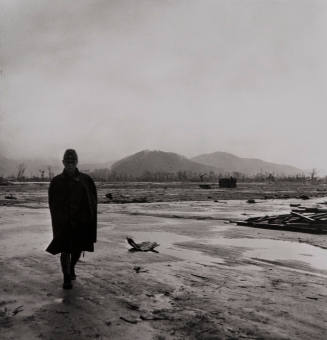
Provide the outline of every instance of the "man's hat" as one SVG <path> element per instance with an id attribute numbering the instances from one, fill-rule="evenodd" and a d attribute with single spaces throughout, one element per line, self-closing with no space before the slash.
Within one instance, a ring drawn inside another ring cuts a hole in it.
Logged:
<path id="1" fill-rule="evenodd" d="M 63 159 L 64 160 L 74 160 L 78 161 L 78 157 L 76 151 L 73 149 L 67 149 L 64 154 Z"/>

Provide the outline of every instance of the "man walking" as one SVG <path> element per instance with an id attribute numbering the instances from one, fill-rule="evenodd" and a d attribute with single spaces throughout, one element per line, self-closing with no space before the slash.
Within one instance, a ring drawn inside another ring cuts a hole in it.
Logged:
<path id="1" fill-rule="evenodd" d="M 63 161 L 64 169 L 62 173 L 52 179 L 49 189 L 49 206 L 51 215 L 53 235 L 53 239 L 47 248 L 46 251 L 54 255 L 60 253 L 60 258 L 62 270 L 64 277 L 63 289 L 72 289 L 72 280 L 76 279 L 75 266 L 81 255 L 82 251 L 88 251 L 93 252 L 97 236 L 97 194 L 95 185 L 91 177 L 86 174 L 82 173 L 77 169 L 78 157 L 75 149 L 67 149 L 64 154 Z"/>

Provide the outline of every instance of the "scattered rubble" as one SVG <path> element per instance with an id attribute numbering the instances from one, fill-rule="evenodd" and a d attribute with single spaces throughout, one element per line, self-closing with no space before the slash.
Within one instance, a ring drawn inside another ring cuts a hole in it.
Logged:
<path id="1" fill-rule="evenodd" d="M 23 306 L 19 306 L 12 310 L 8 309 L 6 306 L 2 309 L 0 309 L 0 328 L 3 327 L 10 327 L 12 322 L 12 318 L 16 315 L 24 310 Z"/>
<path id="2" fill-rule="evenodd" d="M 133 270 L 137 273 L 149 272 L 148 271 L 147 269 L 143 269 L 143 268 L 139 266 L 135 266 L 134 268 L 133 266 Z"/>
<path id="3" fill-rule="evenodd" d="M 199 184 L 199 187 L 202 189 L 211 189 L 212 188 L 210 184 Z"/>
<path id="4" fill-rule="evenodd" d="M 114 197 L 112 193 L 108 193 L 104 195 L 107 199 L 108 200 L 103 203 L 114 203 L 118 204 L 137 203 L 147 203 L 149 202 L 147 198 L 148 197 L 136 197 L 132 198 L 129 196 L 117 195 Z"/>
<path id="5" fill-rule="evenodd" d="M 108 199 L 112 200 L 113 198 L 112 193 L 108 193 L 105 195 Z"/>
<path id="6" fill-rule="evenodd" d="M 139 323 L 138 322 L 138 321 L 137 319 L 127 318 L 123 316 L 120 316 L 120 319 L 128 323 L 135 324 Z"/>
<path id="7" fill-rule="evenodd" d="M 10 194 L 5 195 L 5 199 L 16 200 L 17 198 L 17 197 L 10 193 Z"/>
<path id="8" fill-rule="evenodd" d="M 308 207 L 298 207 L 292 210 L 289 214 L 286 214 L 270 216 L 251 217 L 243 221 L 238 221 L 237 225 L 248 226 L 259 228 L 275 229 L 292 231 L 296 231 L 314 233 L 319 233 L 323 234 L 327 233 L 327 209 Z"/>
<path id="9" fill-rule="evenodd" d="M 299 196 L 300 199 L 304 200 L 308 200 L 311 198 L 307 195 L 303 194 Z"/>
<path id="10" fill-rule="evenodd" d="M 132 246 L 132 250 L 135 251 L 149 251 L 158 252 L 154 249 L 160 245 L 156 242 L 144 241 L 146 242 L 136 243 L 131 237 L 127 237 L 127 242 Z"/>

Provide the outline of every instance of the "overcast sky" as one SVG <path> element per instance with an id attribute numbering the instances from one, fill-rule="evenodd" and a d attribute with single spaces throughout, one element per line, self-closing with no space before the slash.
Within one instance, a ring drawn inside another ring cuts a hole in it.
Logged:
<path id="1" fill-rule="evenodd" d="M 251 157 L 308 168 L 327 169 L 327 1 L 323 0 L 114 0 L 47 1 L 43 0 L 0 0 L 0 55 L 1 59 L 0 90 L 0 153 L 12 157 L 61 157 L 65 147 L 75 147 L 83 161 L 103 161 L 114 160 L 143 149 L 171 151 L 189 156 L 216 151 L 226 151 L 240 156 Z"/>

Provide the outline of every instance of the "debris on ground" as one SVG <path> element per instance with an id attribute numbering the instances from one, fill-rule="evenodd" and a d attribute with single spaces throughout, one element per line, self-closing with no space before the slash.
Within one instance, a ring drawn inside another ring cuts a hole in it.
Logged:
<path id="1" fill-rule="evenodd" d="M 146 242 L 136 243 L 131 237 L 127 237 L 127 242 L 132 246 L 132 250 L 137 251 L 149 251 L 158 252 L 154 249 L 160 245 L 156 242 L 144 241 Z"/>
<path id="2" fill-rule="evenodd" d="M 147 203 L 148 201 L 147 197 L 141 197 L 139 198 L 135 198 L 131 200 L 131 203 Z"/>
<path id="3" fill-rule="evenodd" d="M 134 198 L 121 196 L 116 198 L 113 198 L 112 194 L 108 193 L 110 194 L 106 194 L 106 198 L 109 200 L 104 203 L 126 204 L 131 203 L 147 203 L 150 201 L 146 198 L 148 197 L 136 197 Z"/>
<path id="4" fill-rule="evenodd" d="M 69 311 L 56 310 L 55 312 L 59 314 L 69 314 Z"/>
<path id="5" fill-rule="evenodd" d="M 142 197 L 133 197 L 121 195 L 115 195 L 115 198 L 112 193 L 108 192 L 110 193 L 105 194 L 105 197 L 109 200 L 105 203 L 127 204 L 125 203 L 148 203 L 148 200 L 146 196 Z"/>
<path id="6" fill-rule="evenodd" d="M 208 280 L 208 277 L 203 276 L 195 274 L 191 274 L 192 276 L 203 279 Z"/>
<path id="7" fill-rule="evenodd" d="M 139 310 L 140 308 L 140 306 L 136 303 L 132 301 L 126 301 L 126 304 L 129 309 L 134 310 Z"/>
<path id="8" fill-rule="evenodd" d="M 107 196 L 105 197 L 111 200 L 113 199 L 112 193 L 108 193 L 104 196 Z"/>
<path id="9" fill-rule="evenodd" d="M 256 203 L 257 202 L 253 199 L 249 199 L 248 198 L 247 203 L 252 204 Z"/>
<path id="10" fill-rule="evenodd" d="M 276 215 L 270 216 L 250 217 L 244 221 L 238 221 L 237 225 L 248 226 L 259 228 L 276 229 L 281 230 L 296 231 L 314 233 L 327 233 L 327 209 L 312 207 L 298 207 L 287 214 Z"/>
<path id="11" fill-rule="evenodd" d="M 164 315 L 160 316 L 161 315 L 155 315 L 151 313 L 144 313 L 140 315 L 140 319 L 144 321 L 154 321 L 169 320 L 169 317 L 168 317 Z"/>
<path id="12" fill-rule="evenodd" d="M 12 194 L 7 194 L 5 197 L 5 199 L 11 199 L 15 200 L 18 198 L 16 197 Z"/>
<path id="13" fill-rule="evenodd" d="M 23 306 L 19 306 L 17 307 L 13 310 L 12 311 L 5 306 L 4 308 L 0 310 L 0 328 L 3 327 L 10 327 L 12 321 L 12 317 L 13 317 L 24 310 Z"/>
<path id="14" fill-rule="evenodd" d="M 298 197 L 303 200 L 307 200 L 311 198 L 307 195 L 303 194 Z"/>
<path id="15" fill-rule="evenodd" d="M 148 272 L 148 270 L 146 269 L 141 268 L 143 267 L 138 266 L 134 266 L 133 268 L 136 273 Z"/>
<path id="16" fill-rule="evenodd" d="M 19 313 L 23 311 L 24 310 L 23 306 L 19 306 L 17 307 L 12 311 L 12 315 L 14 316 Z"/>
<path id="17" fill-rule="evenodd" d="M 123 316 L 120 316 L 120 319 L 126 322 L 133 324 L 137 324 L 138 322 L 138 320 L 137 319 L 127 318 Z"/>
<path id="18" fill-rule="evenodd" d="M 211 189 L 211 185 L 209 184 L 199 184 L 199 187 L 202 189 Z"/>

